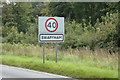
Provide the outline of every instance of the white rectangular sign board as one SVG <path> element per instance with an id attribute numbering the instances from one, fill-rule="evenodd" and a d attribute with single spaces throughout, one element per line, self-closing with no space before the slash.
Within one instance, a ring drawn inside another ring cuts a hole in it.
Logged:
<path id="1" fill-rule="evenodd" d="M 64 17 L 38 17 L 38 41 L 41 42 L 64 42 Z"/>

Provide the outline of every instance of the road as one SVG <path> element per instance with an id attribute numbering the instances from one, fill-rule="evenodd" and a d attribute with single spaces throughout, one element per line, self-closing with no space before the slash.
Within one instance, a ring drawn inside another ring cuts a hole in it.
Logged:
<path id="1" fill-rule="evenodd" d="M 21 68 L 10 66 L 4 65 L 0 65 L 0 67 L 3 67 L 1 68 L 0 69 L 0 77 L 2 74 L 2 78 L 69 78 L 69 77 L 58 75 L 44 72 L 32 70 Z"/>

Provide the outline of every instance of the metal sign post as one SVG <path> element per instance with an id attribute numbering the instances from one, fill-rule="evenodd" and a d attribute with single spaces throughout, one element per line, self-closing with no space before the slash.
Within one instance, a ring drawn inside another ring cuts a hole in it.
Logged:
<path id="1" fill-rule="evenodd" d="M 45 63 L 45 44 L 43 44 L 43 63 Z"/>
<path id="2" fill-rule="evenodd" d="M 56 43 L 56 64 L 58 61 L 58 43 Z"/>

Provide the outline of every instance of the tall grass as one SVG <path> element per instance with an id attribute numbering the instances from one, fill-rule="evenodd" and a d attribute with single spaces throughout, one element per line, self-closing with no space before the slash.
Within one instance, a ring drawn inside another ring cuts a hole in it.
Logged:
<path id="1" fill-rule="evenodd" d="M 59 52 L 58 57 L 59 61 L 71 62 L 72 63 L 82 64 L 86 66 L 91 66 L 103 69 L 116 70 L 118 69 L 118 53 L 110 54 L 105 50 L 103 49 L 96 49 L 94 52 L 87 48 L 76 49 L 72 49 L 70 48 L 66 50 L 64 50 L 60 49 Z M 42 47 L 38 46 L 36 46 L 28 44 L 14 44 L 4 43 L 4 44 L 0 44 L 1 45 L 2 45 L 2 54 L 5 55 L 3 54 L 15 55 L 24 56 L 33 57 L 37 57 L 42 58 Z M 52 47 L 50 47 L 46 45 L 45 51 L 46 55 L 46 60 L 55 60 L 55 49 L 52 45 Z"/>
<path id="2" fill-rule="evenodd" d="M 74 78 L 118 78 L 118 74 L 117 71 L 114 70 L 102 69 L 95 67 L 91 66 L 87 66 L 83 63 L 80 64 L 76 63 L 63 61 L 63 60 L 58 62 L 57 64 L 54 62 L 50 60 L 47 60 L 45 64 L 42 63 L 42 59 L 35 57 L 20 56 L 10 55 L 2 55 L 1 57 L 0 55 L 0 59 L 2 59 L 3 64 L 5 64 L 13 66 L 21 67 L 25 68 L 32 69 L 40 71 L 44 71 L 46 72 L 58 74 L 71 77 Z"/>

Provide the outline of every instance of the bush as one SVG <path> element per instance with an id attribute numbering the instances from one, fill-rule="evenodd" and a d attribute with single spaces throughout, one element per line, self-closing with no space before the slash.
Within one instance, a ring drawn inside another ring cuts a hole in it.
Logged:
<path id="1" fill-rule="evenodd" d="M 69 47 L 73 48 L 90 47 L 90 49 L 94 51 L 94 48 L 97 47 L 102 48 L 106 48 L 117 47 L 117 36 L 118 36 L 117 32 L 116 27 L 118 23 L 117 20 L 119 19 L 117 18 L 118 14 L 116 13 L 108 15 L 108 12 L 107 14 L 104 18 L 102 15 L 101 19 L 102 17 L 102 22 L 99 22 L 99 19 L 97 19 L 96 23 L 93 27 L 90 21 L 87 25 L 86 23 L 86 19 L 83 19 L 83 23 L 78 23 L 75 21 L 74 20 L 70 22 L 65 22 L 65 41 L 64 43 L 60 43 L 62 49 L 63 48 L 69 48 Z M 38 44 L 38 35 L 37 37 L 38 32 L 37 25 L 35 24 L 30 24 L 30 26 L 26 33 L 22 32 L 18 32 L 18 31 L 17 27 L 11 27 L 3 26 L 2 32 L 3 40 L 4 43 L 21 43 L 34 44 Z"/>
<path id="2" fill-rule="evenodd" d="M 70 48 L 68 47 L 75 48 L 86 47 L 90 47 L 91 50 L 94 50 L 95 47 L 104 48 L 118 47 L 117 46 L 117 32 L 116 27 L 118 23 L 117 20 L 119 19 L 117 18 L 118 14 L 117 13 L 109 15 L 108 14 L 107 12 L 107 16 L 103 17 L 102 15 L 102 18 L 104 22 L 102 22 L 100 23 L 98 18 L 95 25 L 96 26 L 92 26 L 92 25 L 90 22 L 87 26 L 84 22 L 83 24 L 85 25 L 80 24 L 82 23 L 77 23 L 74 21 L 70 22 L 66 22 L 65 25 L 65 42 L 61 44 L 61 47 L 64 48 Z"/>

